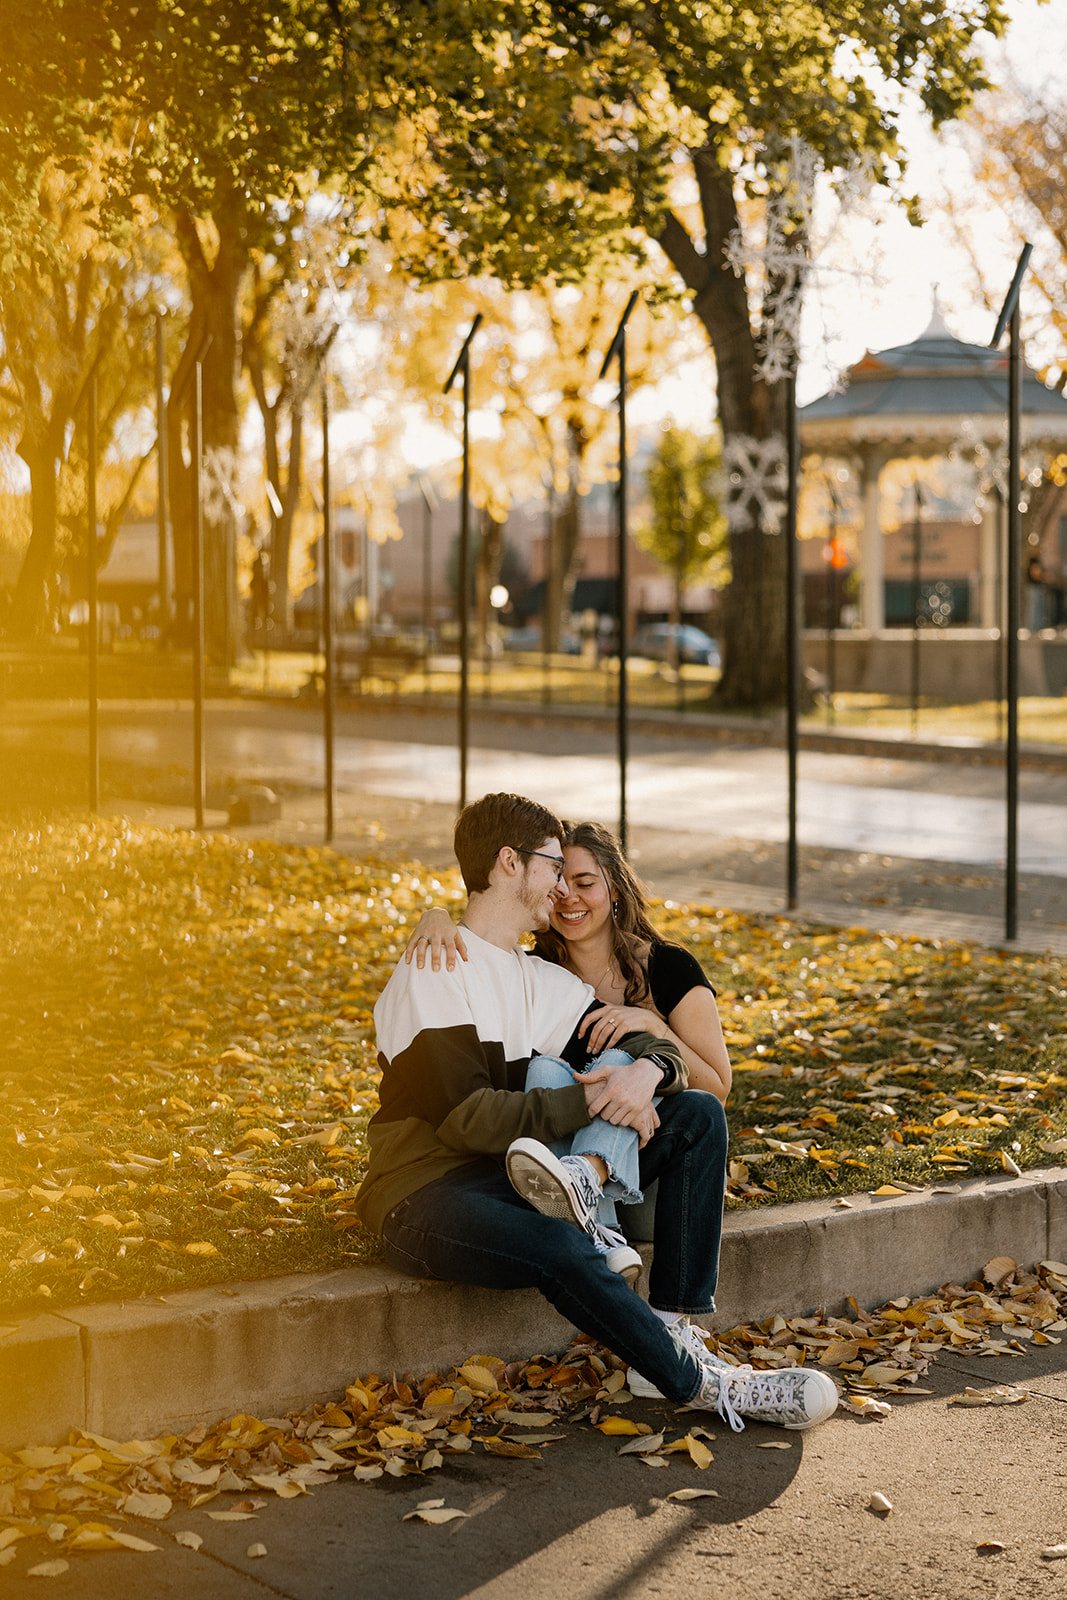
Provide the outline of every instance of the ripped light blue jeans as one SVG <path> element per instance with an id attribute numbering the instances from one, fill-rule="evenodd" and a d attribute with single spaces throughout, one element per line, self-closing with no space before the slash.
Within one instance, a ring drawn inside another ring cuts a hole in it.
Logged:
<path id="1" fill-rule="evenodd" d="M 598 1155 L 605 1162 L 609 1175 L 603 1186 L 603 1198 L 598 1209 L 598 1220 L 609 1227 L 618 1228 L 615 1201 L 637 1205 L 643 1198 L 640 1179 L 638 1134 L 633 1128 L 615 1125 L 598 1116 L 567 1140 L 558 1141 L 551 1147 L 556 1155 Z M 575 1082 L 573 1070 L 561 1059 L 537 1055 L 530 1061 L 525 1081 L 525 1089 L 567 1087 Z M 603 1065 L 628 1065 L 634 1058 L 620 1049 L 613 1048 L 605 1051 L 589 1063 L 586 1072 Z"/>

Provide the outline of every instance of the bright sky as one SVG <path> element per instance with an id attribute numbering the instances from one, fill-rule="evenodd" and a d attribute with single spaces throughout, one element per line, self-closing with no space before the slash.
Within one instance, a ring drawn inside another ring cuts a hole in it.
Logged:
<path id="1" fill-rule="evenodd" d="M 902 126 L 910 164 L 904 186 L 921 197 L 927 219 L 921 229 L 910 226 L 902 210 L 885 202 L 877 228 L 866 221 L 851 223 L 842 253 L 868 265 L 869 270 L 853 278 L 828 273 L 806 319 L 800 387 L 802 404 L 826 390 L 836 370 L 861 357 L 865 349 L 879 350 L 906 343 L 920 336 L 930 321 L 935 290 L 950 331 L 966 341 L 987 344 L 995 329 L 996 311 L 1009 285 L 1020 246 L 999 209 L 983 199 L 964 148 L 964 131 L 952 127 L 935 137 L 918 114 L 910 114 Z M 1007 0 L 1012 25 L 1004 43 L 993 45 L 986 62 L 994 83 L 1009 75 L 1039 92 L 1048 84 L 1056 100 L 1062 98 L 1062 79 L 1067 67 L 1067 4 L 1062 0 Z M 941 203 L 947 190 L 957 203 L 966 199 L 980 219 L 985 280 L 998 291 L 996 310 L 991 313 L 979 295 L 972 266 Z"/>

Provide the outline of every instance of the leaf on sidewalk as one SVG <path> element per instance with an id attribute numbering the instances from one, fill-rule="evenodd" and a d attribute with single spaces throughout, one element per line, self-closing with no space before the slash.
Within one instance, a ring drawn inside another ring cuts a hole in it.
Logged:
<path id="1" fill-rule="evenodd" d="M 633 1438 L 623 1445 L 619 1447 L 616 1453 L 620 1456 L 630 1454 L 644 1455 L 654 1453 L 663 1445 L 665 1436 L 662 1432 L 657 1433 L 650 1433 L 646 1436 Z"/>
<path id="2" fill-rule="evenodd" d="M 962 1394 L 949 1397 L 947 1404 L 973 1407 L 998 1405 L 1017 1404 L 1029 1399 L 1029 1393 L 1010 1385 L 1004 1385 L 988 1390 L 982 1390 L 967 1386 Z"/>
<path id="3" fill-rule="evenodd" d="M 402 1521 L 416 1520 L 430 1524 L 444 1524 L 457 1520 L 467 1518 L 470 1514 L 457 1508 L 449 1508 L 443 1505 L 435 1503 L 418 1507 L 404 1516 Z"/>

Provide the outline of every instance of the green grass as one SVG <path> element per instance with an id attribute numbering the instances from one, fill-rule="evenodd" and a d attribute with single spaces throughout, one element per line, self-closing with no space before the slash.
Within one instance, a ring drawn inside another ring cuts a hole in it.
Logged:
<path id="1" fill-rule="evenodd" d="M 1003 742 L 1005 735 L 1005 709 L 1003 703 L 992 701 L 961 703 L 921 700 L 919 708 L 916 732 L 923 741 L 975 739 L 987 742 Z M 878 730 L 910 737 L 913 725 L 910 703 L 885 695 L 851 693 L 834 695 L 833 708 L 826 705 L 803 719 L 803 727 L 833 726 L 845 730 Z M 1023 697 L 1019 703 L 1020 738 L 1028 743 L 1067 744 L 1067 697 Z"/>
<path id="2" fill-rule="evenodd" d="M 364 1130 L 377 1101 L 371 1007 L 424 904 L 459 899 L 458 880 L 403 861 L 349 861 L 328 850 L 182 834 L 72 816 L 11 830 L 0 845 L 5 927 L 0 969 L 0 1307 L 9 1312 L 336 1265 L 375 1257 L 379 1244 L 356 1223 L 350 1203 L 364 1166 Z M 690 945 L 715 980 L 736 1074 L 729 1110 L 733 1141 L 732 1205 L 842 1194 L 896 1180 L 919 1184 L 1002 1170 L 1005 1155 L 1020 1167 L 1054 1163 L 1067 1130 L 1063 968 L 1051 959 L 800 925 L 783 919 L 667 905 L 655 912 L 663 932 Z"/>

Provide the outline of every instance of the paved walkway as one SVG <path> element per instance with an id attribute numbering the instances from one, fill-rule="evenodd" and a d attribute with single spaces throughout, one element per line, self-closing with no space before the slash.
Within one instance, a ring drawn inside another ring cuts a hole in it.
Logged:
<path id="1" fill-rule="evenodd" d="M 701 1472 L 679 1453 L 655 1472 L 585 1422 L 553 1430 L 564 1437 L 543 1447 L 541 1460 L 507 1460 L 473 1449 L 433 1475 L 356 1483 L 348 1475 L 297 1499 L 281 1500 L 265 1492 L 248 1521 L 211 1521 L 218 1501 L 159 1523 L 136 1523 L 136 1532 L 159 1547 L 156 1553 L 70 1556 L 68 1571 L 44 1582 L 25 1573 L 57 1552 L 37 1541 L 19 1547 L 14 1564 L 0 1572 L 0 1591 L 12 1600 L 142 1600 L 351 1600 L 559 1600 L 887 1600 L 1047 1600 L 1063 1593 L 1067 1562 L 1044 1560 L 1041 1552 L 1067 1540 L 1062 1484 L 1067 1467 L 1067 1344 L 988 1361 L 958 1351 L 939 1358 L 913 1397 L 893 1396 L 892 1416 L 878 1423 L 839 1414 L 814 1432 L 791 1434 L 755 1425 L 736 1435 L 717 1420 L 646 1401 L 627 1407 L 625 1415 L 673 1439 L 694 1426 L 708 1428 L 713 1462 Z M 984 1391 L 1011 1382 L 1029 1394 L 1024 1403 L 973 1408 L 952 1403 L 968 1386 Z M 466 1515 L 436 1528 L 403 1518 L 432 1498 Z M 709 1490 L 715 1496 L 676 1502 L 667 1497 L 681 1488 Z M 881 1515 L 868 1506 L 873 1492 L 884 1494 L 894 1509 Z M 197 1551 L 178 1545 L 174 1535 L 193 1532 L 204 1541 Z"/>
<path id="2" fill-rule="evenodd" d="M 798 768 L 799 912 L 828 921 L 998 944 L 1005 942 L 1003 773 L 961 745 L 910 759 L 899 744 L 867 740 L 867 753 L 803 749 Z M 653 892 L 663 897 L 772 912 L 786 909 L 786 771 L 782 750 L 722 739 L 688 717 L 635 729 L 627 778 L 630 855 Z M 403 853 L 436 868 L 452 864 L 450 835 L 459 787 L 453 717 L 376 707 L 345 712 L 337 721 L 335 845 L 360 854 L 374 848 Z M 569 816 L 593 816 L 617 826 L 619 780 L 611 726 L 601 715 L 530 717 L 479 708 L 473 720 L 467 794 L 502 788 L 532 793 Z M 248 783 L 267 783 L 283 796 L 283 817 L 265 831 L 309 842 L 323 838 L 322 736 L 316 711 L 299 706 L 224 703 L 208 709 L 206 736 L 211 826 L 226 825 L 225 799 Z M 1067 953 L 1067 753 L 1052 752 L 1021 770 L 1016 948 Z M 188 826 L 189 713 L 130 707 L 107 714 L 102 737 L 104 768 L 117 808 Z"/>

